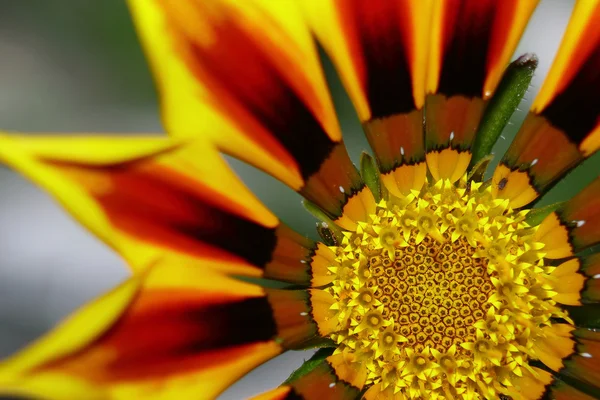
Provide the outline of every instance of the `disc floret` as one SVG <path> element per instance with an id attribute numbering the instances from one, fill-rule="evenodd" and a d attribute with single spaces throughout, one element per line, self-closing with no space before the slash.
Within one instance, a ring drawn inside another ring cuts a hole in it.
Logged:
<path id="1" fill-rule="evenodd" d="M 549 277 L 554 268 L 544 264 L 543 246 L 534 240 L 535 227 L 529 226 L 525 219 L 527 211 L 513 210 L 505 200 L 493 199 L 490 187 L 474 182 L 467 185 L 465 177 L 456 185 L 443 180 L 402 197 L 382 200 L 368 220 L 359 223 L 356 232 L 346 232 L 341 244 L 334 249 L 337 263 L 330 268 L 335 277 L 332 285 L 326 289 L 335 299 L 334 308 L 339 323 L 331 338 L 340 346 L 334 351 L 366 377 L 369 399 L 381 392 L 403 396 L 407 399 L 430 398 L 492 398 L 513 392 L 515 382 L 526 374 L 536 374 L 528 362 L 537 358 L 534 342 L 544 336 L 552 318 L 570 319 L 552 300 L 553 293 Z"/>

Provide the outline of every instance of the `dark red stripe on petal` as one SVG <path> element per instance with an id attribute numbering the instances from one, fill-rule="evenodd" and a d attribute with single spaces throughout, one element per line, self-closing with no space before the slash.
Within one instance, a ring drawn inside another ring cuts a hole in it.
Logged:
<path id="1" fill-rule="evenodd" d="M 558 93 L 550 103 L 541 113 L 551 124 L 564 132 L 573 143 L 580 144 L 597 125 L 600 114 L 600 35 L 599 42 L 594 51 L 588 57 L 570 83 L 562 92 Z"/>
<path id="2" fill-rule="evenodd" d="M 221 298 L 199 296 L 195 291 L 173 290 L 157 290 L 141 293 L 124 315 L 104 334 L 97 341 L 96 346 L 113 350 L 115 356 L 103 361 L 102 367 L 95 371 L 98 375 L 93 378 L 98 381 L 107 380 L 114 381 L 158 378 L 164 375 L 180 373 L 184 370 L 197 368 L 200 364 L 204 368 L 230 361 L 229 357 L 242 347 L 253 343 L 269 341 L 277 335 L 277 327 L 273 318 L 271 307 L 265 297 L 238 299 L 225 295 Z M 68 356 L 73 360 L 72 367 L 77 369 L 78 353 Z M 68 369 L 69 360 L 61 359 L 54 362 Z"/>
<path id="3" fill-rule="evenodd" d="M 597 358 L 600 354 L 598 354 L 599 346 L 598 341 L 599 337 L 597 332 L 582 328 L 578 328 L 572 332 L 573 339 L 577 342 L 576 351 L 570 356 L 564 360 L 564 367 L 557 371 L 556 378 L 552 385 L 548 386 L 542 398 L 556 400 L 561 399 L 565 400 L 576 399 L 585 400 L 600 397 L 600 388 L 597 383 L 600 370 Z"/>
<path id="4" fill-rule="evenodd" d="M 285 150 L 296 162 L 302 176 L 305 180 L 318 171 L 323 160 L 327 158 L 334 145 L 317 118 L 297 92 L 290 85 L 289 81 L 283 76 L 279 65 L 274 64 L 273 55 L 280 52 L 269 38 L 264 38 L 265 42 L 260 45 L 242 27 L 239 15 L 232 10 L 222 11 L 214 18 L 219 21 L 211 26 L 210 38 L 211 42 L 209 46 L 186 33 L 179 32 L 178 42 L 182 48 L 183 55 L 187 56 L 188 66 L 193 74 L 219 94 L 218 98 L 222 105 L 234 115 L 233 122 L 239 125 L 243 132 L 275 153 L 277 148 Z M 298 71 L 301 66 L 290 64 L 285 66 L 290 71 Z M 204 6 L 199 2 L 196 6 L 201 8 L 200 12 L 210 12 L 210 7 Z M 286 62 L 287 58 L 283 57 L 276 61 L 281 63 Z M 262 127 L 257 129 L 256 124 Z"/>
<path id="5" fill-rule="evenodd" d="M 157 262 L 131 278 L 117 288 L 82 308 L 45 337 L 3 365 L 3 388 L 44 397 L 77 399 L 94 397 L 155 398 L 177 398 L 192 393 L 200 393 L 202 398 L 215 398 L 224 390 L 247 372 L 284 351 L 289 343 L 286 332 L 292 328 L 287 323 L 311 325 L 310 319 L 282 321 L 275 317 L 275 311 L 263 288 L 231 278 L 211 270 L 204 271 L 179 264 L 165 264 Z M 281 299 L 284 304 L 298 302 L 298 297 L 293 294 Z"/>
<path id="6" fill-rule="evenodd" d="M 534 103 L 533 111 L 542 115 L 554 126 L 563 131 L 572 143 L 579 144 L 597 127 L 600 111 L 600 28 L 597 23 L 600 12 L 600 3 L 589 1 L 576 6 L 555 63 L 538 97 Z"/>
<path id="7" fill-rule="evenodd" d="M 427 83 L 426 116 L 426 147 L 428 152 L 445 149 L 449 147 L 465 152 L 465 156 L 470 156 L 470 149 L 489 98 L 493 95 L 536 2 L 512 0 L 503 1 L 487 0 L 450 0 L 434 2 L 436 8 L 432 19 L 437 26 L 432 32 Z M 436 179 L 448 179 L 450 174 L 442 172 L 437 174 Z M 461 175 L 467 170 L 461 166 L 455 175 Z"/>
<path id="8" fill-rule="evenodd" d="M 230 362 L 257 344 L 276 341 L 285 347 L 292 347 L 313 338 L 316 328 L 308 312 L 306 292 L 296 291 L 270 290 L 266 297 L 246 297 L 229 294 L 207 296 L 194 290 L 179 288 L 177 290 L 153 289 L 141 292 L 128 309 L 112 327 L 96 340 L 93 347 L 112 355 L 97 362 L 89 378 L 95 381 L 124 381 L 160 379 L 167 375 L 178 374 L 199 369 L 210 369 Z M 62 370 L 77 369 L 79 364 L 85 364 L 95 354 L 87 349 L 52 362 Z"/>
<path id="9" fill-rule="evenodd" d="M 241 31 L 236 32 L 234 26 L 228 26 L 216 33 L 219 42 L 209 52 L 200 47 L 194 47 L 191 52 L 223 86 L 224 90 L 235 95 L 237 100 L 265 127 L 297 162 L 302 176 L 305 180 L 318 171 L 323 160 L 327 158 L 334 145 L 312 113 L 285 82 L 279 73 L 253 45 Z M 260 79 L 264 73 L 271 77 L 268 88 L 260 87 Z M 237 62 L 224 62 L 232 52 L 236 54 Z M 227 40 L 228 35 L 236 35 L 235 39 Z M 235 42 L 235 47 L 230 46 Z"/>
<path id="10" fill-rule="evenodd" d="M 145 358 L 149 361 L 160 362 L 169 358 L 176 354 L 193 354 L 208 350 L 218 350 L 225 347 L 241 345 L 258 341 L 268 341 L 277 335 L 277 328 L 273 318 L 273 312 L 266 298 L 248 298 L 240 301 L 208 304 L 185 299 L 185 297 L 171 292 L 166 292 L 162 294 L 153 292 L 151 299 L 139 298 L 138 309 L 131 310 L 106 334 L 105 341 L 113 342 L 119 347 L 126 350 L 120 354 L 124 361 L 143 363 Z M 115 365 L 114 368 L 126 368 L 121 365 Z M 152 352 L 144 351 L 151 348 Z M 127 346 L 121 347 L 126 342 Z"/>
<path id="11" fill-rule="evenodd" d="M 270 261 L 272 252 L 276 245 L 275 229 L 267 228 L 247 220 L 223 209 L 222 205 L 215 204 L 214 198 L 220 196 L 209 188 L 173 170 L 155 165 L 151 169 L 143 166 L 124 165 L 101 170 L 110 180 L 113 189 L 96 195 L 99 201 L 114 225 L 134 236 L 146 241 L 170 247 L 180 251 L 199 256 L 207 255 L 207 245 L 212 248 L 216 258 L 229 258 L 234 255 L 256 266 L 263 266 Z M 190 190 L 190 185 L 195 185 L 194 190 Z"/>
<path id="12" fill-rule="evenodd" d="M 412 27 L 406 4 L 399 1 L 378 0 L 367 2 L 360 0 L 346 1 L 340 9 L 348 36 L 355 38 L 358 48 L 356 52 L 361 55 L 363 62 L 363 76 L 367 100 L 371 109 L 371 119 L 381 118 L 400 113 L 408 113 L 416 108 L 413 96 L 413 89 L 408 51 L 409 39 Z"/>
<path id="13" fill-rule="evenodd" d="M 440 74 L 440 79 L 437 93 L 445 94 L 446 96 L 461 95 L 469 97 L 481 97 L 487 73 L 488 55 L 494 26 L 493 17 L 501 8 L 501 2 L 490 0 L 451 0 L 446 2 L 444 9 L 443 30 L 442 64 Z"/>
<path id="14" fill-rule="evenodd" d="M 193 74 L 213 91 L 220 105 L 244 134 L 281 160 L 291 159 L 292 167 L 299 171 L 304 183 L 299 192 L 329 213 L 334 219 L 340 216 L 347 200 L 339 190 L 341 186 L 348 195 L 363 188 L 360 176 L 351 162 L 340 140 L 332 140 L 336 133 L 328 132 L 320 115 L 326 114 L 316 101 L 317 94 L 311 91 L 311 85 L 303 74 L 301 65 L 292 62 L 285 56 L 276 57 L 282 50 L 275 45 L 274 38 L 259 34 L 250 35 L 239 14 L 232 8 L 218 14 L 210 27 L 211 41 L 209 45 L 186 32 L 175 32 L 182 54 L 186 58 L 188 67 Z M 222 149 L 239 157 L 243 155 L 230 151 L 226 144 L 218 144 Z M 200 3 L 193 3 L 204 12 L 210 12 L 210 6 L 205 7 Z M 292 76 L 297 82 L 290 82 Z"/>
<path id="15" fill-rule="evenodd" d="M 366 134 L 382 172 L 387 173 L 402 165 L 424 162 L 422 109 L 425 95 L 426 53 L 431 5 L 409 0 L 390 1 L 384 0 L 364 1 L 356 0 L 323 2 L 315 1 L 308 2 L 307 8 L 318 38 L 332 57 L 355 105 Z"/>
<path id="16" fill-rule="evenodd" d="M 143 160 L 115 166 L 102 167 L 56 164 L 62 171 L 83 183 L 102 207 L 111 223 L 119 230 L 138 240 L 167 248 L 173 251 L 195 257 L 227 261 L 241 261 L 265 270 L 265 277 L 303 284 L 310 284 L 310 263 L 316 249 L 315 243 L 281 224 L 275 228 L 267 227 L 246 219 L 221 195 L 200 181 L 152 160 Z"/>

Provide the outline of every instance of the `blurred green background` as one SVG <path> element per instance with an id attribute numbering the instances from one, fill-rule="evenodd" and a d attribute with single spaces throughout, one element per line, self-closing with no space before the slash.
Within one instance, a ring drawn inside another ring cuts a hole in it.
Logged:
<path id="1" fill-rule="evenodd" d="M 119 132 L 124 133 L 160 132 L 156 94 L 124 2 L 120 0 L 0 0 L 0 129 L 26 132 Z M 0 167 L 0 357 L 8 355 L 40 335 L 80 304 L 116 284 L 127 276 L 127 270 L 118 257 L 68 217 L 49 197 L 9 170 Z M 541 62 L 531 88 L 519 109 L 528 109 L 553 58 L 572 5 L 569 0 L 542 0 L 516 53 L 536 52 Z M 277 181 L 235 160 L 230 160 L 231 165 L 260 198 L 284 221 L 301 232 L 314 237 L 314 219 L 304 212 L 298 195 Z M 223 395 L 221 399 L 235 399 L 248 396 L 277 385 L 310 354 L 289 354 L 261 368 Z M 331 67 L 326 65 L 327 74 L 351 156 L 356 163 L 360 153 L 368 147 L 352 107 Z M 560 184 L 540 204 L 567 199 L 598 175 L 600 158 L 597 154 Z M 526 112 L 518 111 L 493 151 L 500 156 L 506 150 Z"/>

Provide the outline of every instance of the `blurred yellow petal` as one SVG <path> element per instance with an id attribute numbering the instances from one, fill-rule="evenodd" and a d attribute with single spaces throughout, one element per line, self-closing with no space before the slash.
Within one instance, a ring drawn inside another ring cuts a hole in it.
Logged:
<path id="1" fill-rule="evenodd" d="M 127 138 L 0 136 L 0 160 L 23 174 L 46 190 L 65 206 L 79 221 L 124 256 L 135 270 L 157 257 L 170 258 L 189 263 L 204 259 L 230 272 L 259 274 L 242 259 L 231 257 L 226 250 L 244 250 L 235 247 L 234 242 L 242 240 L 243 227 L 271 237 L 278 221 L 247 189 L 233 174 L 215 150 L 203 143 L 187 143 L 165 138 Z M 241 229 L 229 238 L 216 236 L 220 228 L 234 232 L 237 225 Z M 214 220 L 202 219 L 208 212 Z M 216 222 L 218 217 L 225 225 L 219 226 Z M 248 259 L 252 258 L 250 249 L 246 249 Z"/>
<path id="2" fill-rule="evenodd" d="M 342 139 L 316 51 L 308 30 L 304 24 L 295 2 L 274 2 L 266 0 L 252 0 L 241 2 L 226 0 L 207 2 L 192 0 L 175 2 L 139 0 L 129 0 L 130 7 L 155 75 L 162 98 L 163 117 L 169 134 L 176 136 L 206 135 L 226 152 L 251 163 L 281 179 L 295 189 L 299 189 L 307 178 L 315 172 L 333 145 Z"/>
<path id="3" fill-rule="evenodd" d="M 183 266 L 158 264 L 150 267 L 107 294 L 84 307 L 49 334 L 20 353 L 0 364 L 0 394 L 33 396 L 51 399 L 178 399 L 185 398 L 212 399 L 248 371 L 287 348 L 298 345 L 314 336 L 316 328 L 309 313 L 300 311 L 309 311 L 308 294 L 303 291 L 268 290 L 221 275 Z"/>

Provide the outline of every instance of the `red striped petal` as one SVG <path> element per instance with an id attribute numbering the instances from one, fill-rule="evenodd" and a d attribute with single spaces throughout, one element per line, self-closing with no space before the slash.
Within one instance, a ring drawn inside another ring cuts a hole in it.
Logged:
<path id="1" fill-rule="evenodd" d="M 578 1 L 552 67 L 526 119 L 511 146 L 503 158 L 494 176 L 496 184 L 503 182 L 502 187 L 509 185 L 512 180 L 519 180 L 518 187 L 529 195 L 516 200 L 514 194 L 508 193 L 501 187 L 498 191 L 498 196 L 510 199 L 513 207 L 520 207 L 527 204 L 545 192 L 569 171 L 600 148 L 600 126 L 598 120 L 600 113 L 600 77 L 597 73 L 600 63 L 600 28 L 597 23 L 600 13 L 600 0 Z M 523 179 L 523 174 L 527 175 L 527 180 Z"/>
<path id="2" fill-rule="evenodd" d="M 309 314 L 308 292 L 269 290 L 220 275 L 176 265 L 156 265 L 98 300 L 85 307 L 39 342 L 0 365 L 0 393 L 26 394 L 54 398 L 162 398 L 202 393 L 200 398 L 213 398 L 246 372 L 289 347 L 295 347 L 314 337 L 317 329 Z"/>
<path id="3" fill-rule="evenodd" d="M 335 0 L 325 1 L 315 0 L 305 2 L 310 24 L 318 38 L 333 60 L 354 103 L 384 178 L 384 183 L 396 196 L 421 187 L 425 179 L 424 152 L 422 119 L 428 38 L 431 1 L 392 1 L 379 0 L 367 2 L 358 0 L 352 1 Z M 411 175 L 413 179 L 405 179 L 405 175 Z"/>
<path id="4" fill-rule="evenodd" d="M 134 268 L 140 268 L 157 257 L 175 262 L 216 268 L 225 272 L 261 276 L 303 284 L 310 283 L 313 275 L 317 277 L 324 274 L 311 271 L 313 260 L 317 269 L 322 270 L 323 256 L 329 256 L 325 250 L 319 250 L 316 243 L 282 225 L 247 189 L 229 169 L 225 162 L 213 148 L 206 144 L 155 138 L 138 139 L 18 137 L 2 137 L 1 159 L 44 187 L 71 211 L 80 221 L 122 254 Z"/>
<path id="5" fill-rule="evenodd" d="M 457 180 L 465 173 L 470 160 L 470 149 L 487 101 L 495 90 L 525 27 L 537 3 L 533 0 L 490 1 L 472 0 L 465 1 L 453 0 L 434 3 L 436 7 L 433 12 L 431 42 L 426 89 L 428 94 L 426 101 L 426 146 L 428 151 L 427 162 L 433 166 L 430 170 L 434 178 Z"/>
<path id="6" fill-rule="evenodd" d="M 195 0 L 173 2 L 157 0 L 130 0 L 131 8 L 159 82 L 166 125 L 169 133 L 176 136 L 201 136 L 209 138 L 221 150 L 261 168 L 289 185 L 336 218 L 340 217 L 350 194 L 361 190 L 364 186 L 343 145 L 341 135 L 313 41 L 296 4 L 254 0 L 239 2 L 228 0 L 206 2 Z M 346 194 L 338 192 L 341 186 Z"/>

